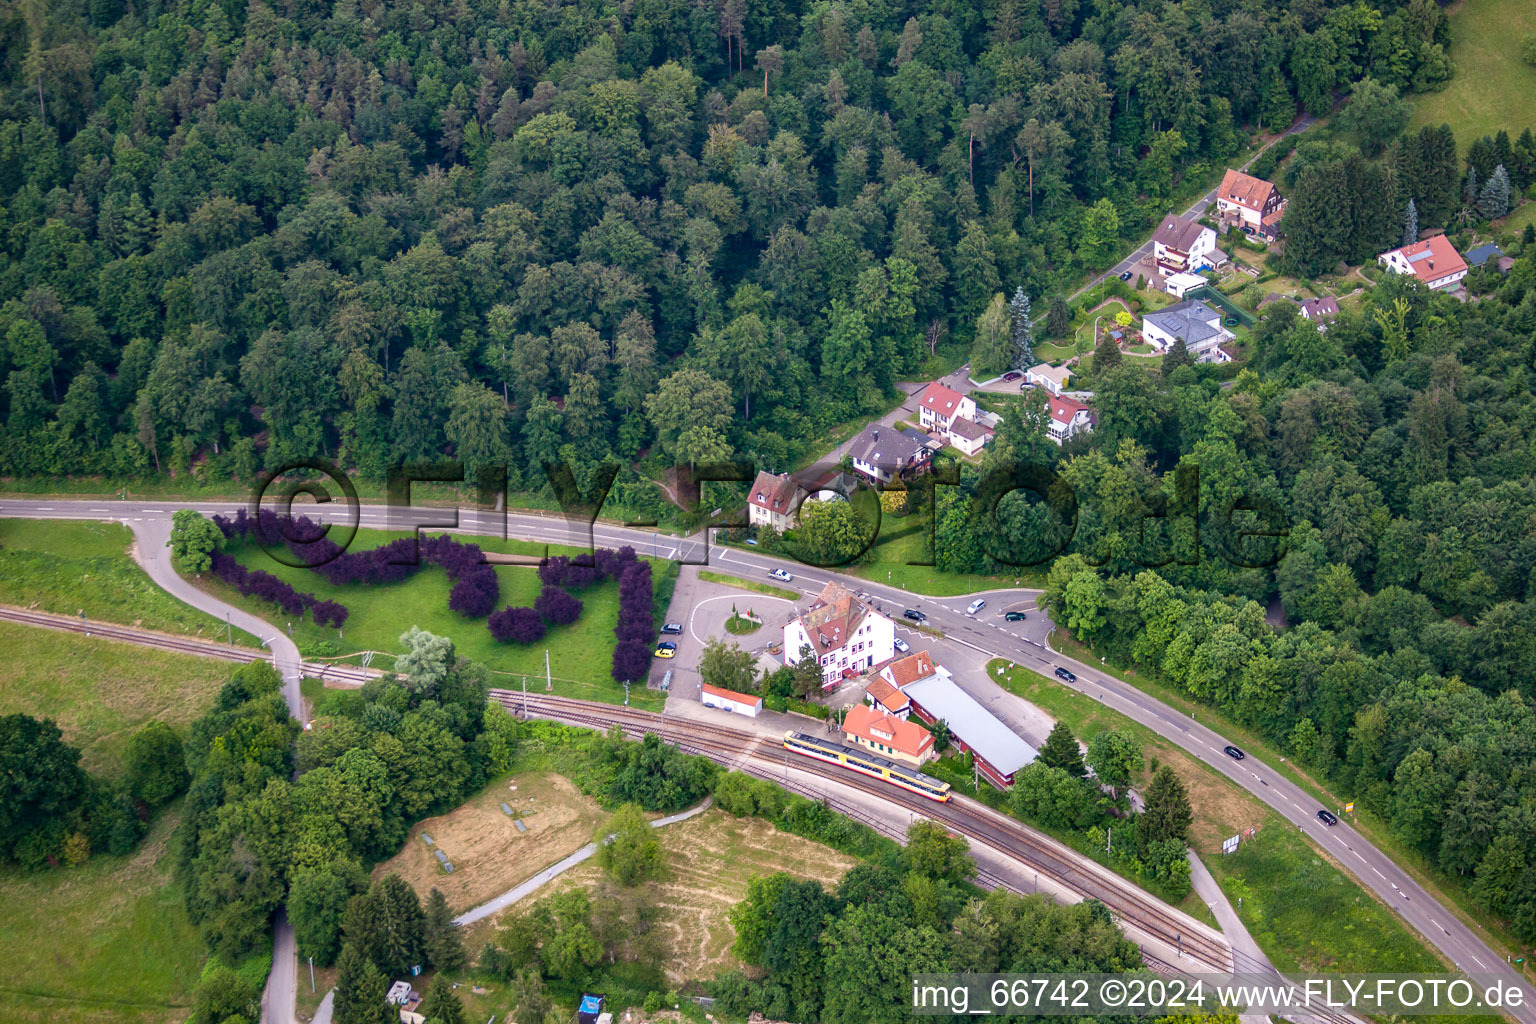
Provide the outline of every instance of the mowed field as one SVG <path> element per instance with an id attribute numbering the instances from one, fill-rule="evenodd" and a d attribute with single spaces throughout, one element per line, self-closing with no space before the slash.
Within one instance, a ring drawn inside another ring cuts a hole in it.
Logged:
<path id="1" fill-rule="evenodd" d="M 223 639 L 226 635 L 226 624 L 173 598 L 158 587 L 128 554 L 135 536 L 121 523 L 0 519 L 0 603 L 71 616 L 82 612 L 93 619 L 165 632 Z M 234 632 L 235 642 L 255 646 L 256 640 L 238 630 Z"/>
<path id="2" fill-rule="evenodd" d="M 516 885 L 592 841 L 593 834 L 605 815 L 595 800 L 585 796 L 565 776 L 547 773 L 520 773 L 493 784 L 449 813 L 422 821 L 412 828 L 405 846 L 394 857 L 375 866 L 374 878 L 399 873 L 424 899 L 434 887 L 441 890 L 455 914 L 468 910 Z M 502 801 L 519 813 L 527 832 L 519 832 L 512 818 L 500 810 Z M 456 869 L 445 874 L 432 851 L 442 849 Z M 429 846 L 421 836 L 430 835 L 435 842 Z"/>
<path id="3" fill-rule="evenodd" d="M 180 1024 L 189 1018 L 196 984 L 206 956 L 196 929 L 186 917 L 181 888 L 171 879 L 174 856 L 172 836 L 178 817 L 174 809 L 162 813 L 139 848 L 124 858 L 97 856 L 78 868 L 30 873 L 9 869 L 0 872 L 0 949 L 5 950 L 6 968 L 0 982 L 0 1018 L 11 1024 Z"/>
<path id="4" fill-rule="evenodd" d="M 122 752 L 132 732 L 151 719 L 160 719 L 182 733 L 208 706 L 233 669 L 231 665 L 218 661 L 0 621 L 0 650 L 5 651 L 5 666 L 0 675 L 0 714 L 23 713 L 55 720 L 68 742 L 82 750 L 82 765 L 95 774 L 115 775 L 120 769 Z"/>
<path id="5" fill-rule="evenodd" d="M 660 923 L 667 951 L 662 966 L 671 982 L 711 977 L 740 964 L 729 950 L 735 935 L 728 917 L 730 908 L 744 897 L 749 879 L 782 871 L 799 878 L 814 878 L 831 887 L 857 861 L 825 846 L 779 831 L 761 818 L 737 818 L 716 808 L 696 817 L 658 830 L 668 868 L 663 880 L 646 884 L 646 896 L 661 909 Z M 604 877 L 596 863 L 587 862 L 560 876 L 536 894 L 493 917 L 469 927 L 465 935 L 465 947 L 474 951 L 494 936 L 499 921 L 524 912 L 537 899 L 570 888 L 593 886 Z"/>
<path id="6" fill-rule="evenodd" d="M 1474 139 L 1506 129 L 1513 140 L 1526 127 L 1536 128 L 1536 67 L 1523 63 L 1520 52 L 1524 41 L 1534 33 L 1531 5 L 1516 0 L 1463 0 L 1451 9 L 1450 25 L 1452 38 L 1450 54 L 1456 65 L 1456 74 L 1444 91 L 1414 97 L 1413 127 L 1449 123 L 1455 131 L 1459 148 L 1464 153 Z"/>

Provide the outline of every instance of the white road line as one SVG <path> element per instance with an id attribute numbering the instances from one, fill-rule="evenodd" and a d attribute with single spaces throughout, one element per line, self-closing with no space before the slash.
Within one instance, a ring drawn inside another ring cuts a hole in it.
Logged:
<path id="1" fill-rule="evenodd" d="M 1379 870 L 1372 866 L 1373 872 L 1377 874 L 1382 880 L 1386 880 L 1386 876 L 1383 875 Z"/>
<path id="2" fill-rule="evenodd" d="M 36 511 L 54 511 L 53 507 L 39 507 Z"/>

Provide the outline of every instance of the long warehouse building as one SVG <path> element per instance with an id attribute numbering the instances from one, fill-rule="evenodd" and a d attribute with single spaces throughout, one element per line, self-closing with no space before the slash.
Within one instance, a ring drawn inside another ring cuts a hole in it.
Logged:
<path id="1" fill-rule="evenodd" d="M 912 714 L 924 722 L 946 721 L 951 741 L 960 751 L 971 751 L 981 775 L 998 788 L 1011 787 L 1014 773 L 1037 758 L 1038 752 L 955 683 L 948 672 L 940 671 L 902 687 L 912 706 Z"/>

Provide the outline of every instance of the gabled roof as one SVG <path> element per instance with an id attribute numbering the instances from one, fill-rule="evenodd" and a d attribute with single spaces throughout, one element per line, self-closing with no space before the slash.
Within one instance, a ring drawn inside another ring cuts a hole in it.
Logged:
<path id="1" fill-rule="evenodd" d="M 849 454 L 856 461 L 885 470 L 908 464 L 923 454 L 928 444 L 927 436 L 917 431 L 906 432 L 872 423 L 856 437 L 850 446 Z"/>
<path id="2" fill-rule="evenodd" d="M 788 514 L 793 511 L 804 488 L 787 474 L 775 475 L 759 470 L 749 493 L 749 503 L 777 514 Z"/>
<path id="3" fill-rule="evenodd" d="M 898 713 L 910 706 L 910 702 L 901 691 L 883 678 L 876 677 L 872 679 L 866 688 L 866 696 L 878 706 L 891 713 Z"/>
<path id="4" fill-rule="evenodd" d="M 971 420 L 963 419 L 957 419 L 949 426 L 949 432 L 965 439 L 974 441 L 989 436 L 993 432 Z"/>
<path id="5" fill-rule="evenodd" d="M 819 656 L 842 647 L 859 627 L 867 616 L 877 614 L 859 600 L 849 591 L 834 581 L 829 581 L 799 620 L 810 639 L 811 644 Z"/>
<path id="6" fill-rule="evenodd" d="M 1261 214 L 1275 189 L 1272 183 L 1230 168 L 1226 171 L 1217 193 L 1219 199 L 1223 199 Z"/>
<path id="7" fill-rule="evenodd" d="M 843 722 L 842 731 L 847 735 L 883 745 L 914 759 L 923 758 L 933 746 L 933 736 L 919 724 L 898 718 L 884 711 L 860 703 L 850 708 Z"/>
<path id="8" fill-rule="evenodd" d="M 934 674 L 935 666 L 928 651 L 919 651 L 893 661 L 882 670 L 881 675 L 894 682 L 895 687 L 904 687 L 917 680 Z"/>
<path id="9" fill-rule="evenodd" d="M 1175 338 L 1182 338 L 1188 346 L 1221 334 L 1220 314 L 1200 300 L 1187 300 L 1156 312 L 1148 314 L 1143 318 L 1144 323 L 1149 322 Z"/>
<path id="10" fill-rule="evenodd" d="M 946 675 L 937 675 L 913 684 L 906 690 L 908 697 L 929 715 L 946 722 L 952 735 L 961 740 L 977 754 L 1004 775 L 1010 775 L 1036 758 L 1038 752 L 987 710 Z"/>
<path id="11" fill-rule="evenodd" d="M 1490 259 L 1503 255 L 1503 251 L 1497 244 L 1490 242 L 1478 246 L 1470 250 L 1466 255 L 1466 262 L 1469 266 L 1476 267 L 1481 266 Z"/>
<path id="12" fill-rule="evenodd" d="M 1382 255 L 1387 258 L 1397 254 L 1407 261 L 1415 277 L 1427 284 L 1467 270 L 1467 264 L 1445 235 L 1434 235 L 1411 245 L 1388 251 Z"/>
<path id="13" fill-rule="evenodd" d="M 1070 424 L 1080 412 L 1092 413 L 1089 405 L 1070 398 L 1062 397 L 1058 398 L 1054 397 L 1047 402 L 1048 411 L 1052 419 L 1064 426 Z"/>
<path id="14" fill-rule="evenodd" d="M 1339 312 L 1339 307 L 1336 299 L 1330 296 L 1312 299 L 1301 303 L 1301 314 L 1309 319 L 1325 320 L 1334 318 Z"/>
<path id="15" fill-rule="evenodd" d="M 919 402 L 919 406 L 927 409 L 945 419 L 951 418 L 959 408 L 963 398 L 959 393 L 939 382 L 935 381 L 928 384 L 922 393 Z"/>
<path id="16" fill-rule="evenodd" d="M 1204 231 L 1210 230 L 1197 222 L 1174 215 L 1169 215 L 1163 221 L 1154 235 L 1154 242 L 1181 252 L 1189 252 L 1196 241 Z"/>

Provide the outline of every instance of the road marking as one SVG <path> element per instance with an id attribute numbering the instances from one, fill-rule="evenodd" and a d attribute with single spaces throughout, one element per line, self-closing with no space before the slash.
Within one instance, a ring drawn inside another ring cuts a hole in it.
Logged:
<path id="1" fill-rule="evenodd" d="M 1379 870 L 1372 866 L 1373 872 L 1377 874 L 1382 880 L 1386 880 L 1386 876 L 1383 875 Z"/>
<path id="2" fill-rule="evenodd" d="M 54 511 L 53 507 L 40 507 L 36 510 L 41 511 Z"/>

